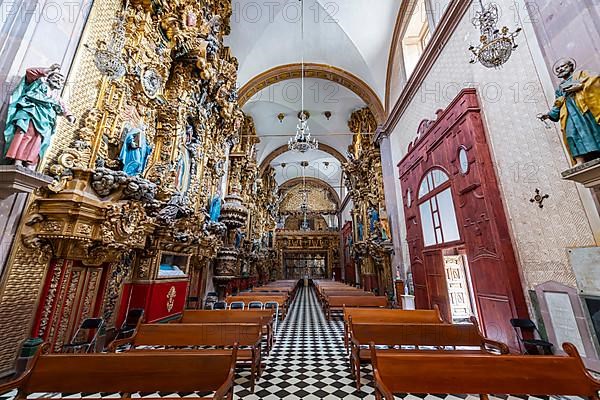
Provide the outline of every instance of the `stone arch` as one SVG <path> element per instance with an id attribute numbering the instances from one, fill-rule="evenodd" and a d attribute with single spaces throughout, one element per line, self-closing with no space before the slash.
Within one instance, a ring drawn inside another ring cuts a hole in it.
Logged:
<path id="1" fill-rule="evenodd" d="M 280 155 L 289 151 L 287 144 L 279 147 L 267 155 L 265 159 L 261 162 L 260 167 L 260 173 L 262 174 L 274 159 Z M 319 145 L 319 150 L 320 150 L 329 154 L 338 160 L 343 164 L 347 162 L 346 158 L 336 149 L 324 143 L 320 142 Z"/>
<path id="2" fill-rule="evenodd" d="M 385 109 L 381 100 L 370 86 L 358 77 L 344 70 L 329 65 L 314 63 L 307 63 L 304 68 L 305 72 L 304 74 L 305 78 L 314 78 L 326 80 L 337 83 L 345 87 L 354 93 L 363 100 L 373 113 L 379 125 L 384 124 L 386 117 Z M 256 76 L 246 83 L 238 92 L 238 102 L 241 108 L 257 93 L 266 88 L 277 83 L 287 80 L 300 78 L 302 68 L 300 63 L 283 65 L 270 69 Z"/>

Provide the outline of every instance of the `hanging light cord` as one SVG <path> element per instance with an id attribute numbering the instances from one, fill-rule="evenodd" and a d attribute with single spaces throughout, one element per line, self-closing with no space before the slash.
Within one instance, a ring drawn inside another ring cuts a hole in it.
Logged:
<path id="1" fill-rule="evenodd" d="M 301 104 L 301 119 L 304 120 L 304 1 L 300 0 L 301 4 Z"/>

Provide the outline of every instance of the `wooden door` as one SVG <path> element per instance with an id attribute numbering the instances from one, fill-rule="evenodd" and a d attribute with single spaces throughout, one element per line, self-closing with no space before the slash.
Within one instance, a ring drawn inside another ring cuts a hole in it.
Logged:
<path id="1" fill-rule="evenodd" d="M 444 260 L 449 299 L 450 311 L 453 322 L 461 322 L 468 321 L 470 317 L 474 314 L 472 307 L 470 289 L 467 281 L 463 255 L 454 255 L 452 256 L 444 256 Z"/>
<path id="2" fill-rule="evenodd" d="M 424 254 L 424 267 L 426 278 L 427 288 L 429 295 L 429 308 L 438 307 L 443 318 L 447 321 L 452 321 L 451 317 L 449 303 L 448 290 L 446 280 L 444 261 L 441 250 L 425 251 Z"/>
<path id="3" fill-rule="evenodd" d="M 410 254 L 417 306 L 421 308 L 437 304 L 442 308 L 444 304 L 438 279 L 439 272 L 435 267 L 439 262 L 440 255 L 435 249 L 462 246 L 467 257 L 474 303 L 483 332 L 489 337 L 506 343 L 516 351 L 520 350 L 518 340 L 509 322 L 511 318 L 528 318 L 528 311 L 519 270 L 510 235 L 508 222 L 494 166 L 494 161 L 488 145 L 476 89 L 465 89 L 451 103 L 445 111 L 439 112 L 436 121 L 423 121 L 419 129 L 419 138 L 409 146 L 408 152 L 398 165 L 403 197 L 407 231 L 406 238 Z M 448 175 L 447 185 L 451 190 L 460 239 L 453 242 L 443 240 L 426 246 L 423 236 L 423 222 L 420 218 L 419 206 L 426 198 L 418 199 L 420 184 L 428 172 L 438 168 Z M 445 315 L 449 315 L 449 310 L 445 309 Z"/>

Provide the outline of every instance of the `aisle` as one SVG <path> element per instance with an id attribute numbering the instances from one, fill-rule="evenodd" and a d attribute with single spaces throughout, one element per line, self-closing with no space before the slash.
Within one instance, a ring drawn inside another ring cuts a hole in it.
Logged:
<path id="1" fill-rule="evenodd" d="M 346 352 L 343 343 L 343 324 L 341 320 L 326 321 L 313 288 L 301 288 L 298 292 L 285 321 L 280 327 L 277 337 L 277 341 L 270 355 L 266 361 L 266 368 L 256 386 L 255 393 L 250 393 L 246 373 L 242 373 L 236 381 L 238 385 L 235 390 L 236 398 L 247 400 L 264 399 L 268 400 L 289 399 L 351 399 L 374 398 L 372 388 L 368 385 L 371 379 L 369 375 L 363 374 L 363 386 L 361 391 L 357 391 L 350 376 Z"/>

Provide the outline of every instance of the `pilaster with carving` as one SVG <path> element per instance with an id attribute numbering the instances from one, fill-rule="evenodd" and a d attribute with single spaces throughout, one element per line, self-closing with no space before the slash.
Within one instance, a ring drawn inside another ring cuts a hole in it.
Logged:
<path id="1" fill-rule="evenodd" d="M 380 293 L 393 293 L 391 265 L 392 240 L 385 205 L 383 178 L 380 149 L 373 137 L 378 126 L 375 118 L 368 108 L 363 108 L 352 113 L 348 124 L 353 136 L 353 143 L 348 149 L 347 155 L 348 161 L 343 166 L 345 177 L 345 184 L 353 201 L 354 207 L 352 214 L 353 219 L 354 239 L 353 249 L 355 260 L 359 263 L 362 283 L 368 289 L 379 288 Z"/>

